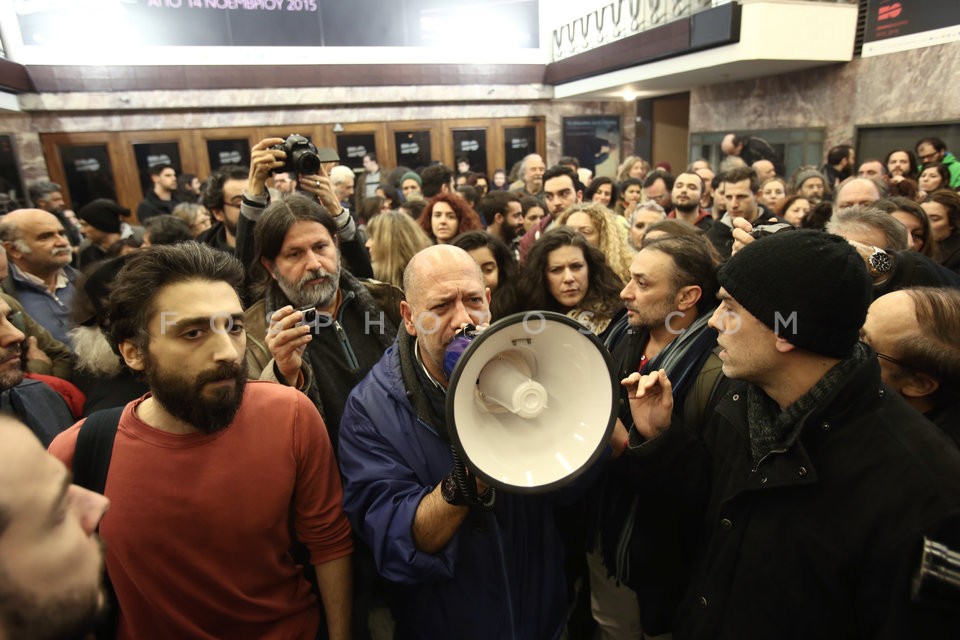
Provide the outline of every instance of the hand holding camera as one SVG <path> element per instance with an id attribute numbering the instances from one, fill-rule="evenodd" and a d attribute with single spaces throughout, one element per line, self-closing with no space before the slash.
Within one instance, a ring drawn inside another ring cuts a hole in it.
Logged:
<path id="1" fill-rule="evenodd" d="M 279 168 L 284 166 L 286 162 L 285 151 L 277 149 L 278 143 L 283 143 L 283 138 L 267 138 L 260 141 L 251 148 L 251 157 L 250 170 L 248 178 L 247 193 L 253 196 L 260 196 L 266 192 L 265 182 L 267 178 L 275 173 Z"/>
<path id="2" fill-rule="evenodd" d="M 299 379 L 303 352 L 312 338 L 311 331 L 312 325 L 304 320 L 304 312 L 288 305 L 279 309 L 272 314 L 267 330 L 266 343 L 268 349 L 274 359 L 277 370 L 283 377 L 289 385 L 296 387 Z M 316 313 L 314 308 L 314 319 Z"/>

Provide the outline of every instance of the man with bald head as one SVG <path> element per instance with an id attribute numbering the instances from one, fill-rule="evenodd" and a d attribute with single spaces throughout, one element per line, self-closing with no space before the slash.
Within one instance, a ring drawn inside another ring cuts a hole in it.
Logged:
<path id="1" fill-rule="evenodd" d="M 776 177 L 776 169 L 773 163 L 769 160 L 765 159 L 761 159 L 756 161 L 751 165 L 755 172 L 759 183 L 762 184 L 765 180 Z"/>
<path id="2" fill-rule="evenodd" d="M 0 638 L 28 638 L 36 640 L 55 640 L 81 637 L 93 627 L 106 601 L 102 586 L 103 553 L 94 532 L 110 501 L 100 495 L 71 484 L 70 474 L 61 462 L 46 453 L 34 435 L 20 423 L 8 417 L 0 417 L 0 435 L 4 443 L 0 450 Z"/>
<path id="3" fill-rule="evenodd" d="M 59 341 L 70 346 L 71 342 L 68 332 L 71 327 L 69 315 L 75 280 L 79 272 L 68 265 L 72 259 L 72 249 L 63 224 L 51 213 L 38 209 L 20 209 L 5 215 L 0 223 L 0 237 L 9 259 L 9 274 L 2 284 L 2 290 L 18 300 L 30 316 L 44 327 Z"/>
<path id="4" fill-rule="evenodd" d="M 881 182 L 868 178 L 857 177 L 848 179 L 842 182 L 835 193 L 835 211 L 855 205 L 869 206 L 886 195 L 881 191 Z"/>
<path id="5" fill-rule="evenodd" d="M 955 330 L 960 324 L 960 291 L 952 288 L 923 288 L 900 289 L 877 298 L 870 306 L 860 337 L 876 351 L 883 381 L 898 392 L 907 402 L 937 425 L 960 446 L 960 352 L 960 334 Z"/>
<path id="6" fill-rule="evenodd" d="M 563 569 L 563 549 L 552 511 L 554 503 L 545 495 L 518 495 L 493 490 L 476 480 L 477 503 L 470 503 L 456 484 L 445 407 L 448 380 L 443 367 L 444 352 L 462 324 L 481 324 L 489 319 L 489 294 L 477 263 L 464 251 L 450 245 L 437 245 L 421 251 L 410 261 L 403 278 L 407 299 L 402 305 L 404 329 L 380 361 L 350 395 L 341 424 L 339 458 L 344 485 L 344 507 L 358 535 L 373 549 L 379 574 L 398 588 L 388 589 L 397 637 L 442 638 L 470 636 L 480 638 L 558 638 L 564 629 L 567 607 Z"/>

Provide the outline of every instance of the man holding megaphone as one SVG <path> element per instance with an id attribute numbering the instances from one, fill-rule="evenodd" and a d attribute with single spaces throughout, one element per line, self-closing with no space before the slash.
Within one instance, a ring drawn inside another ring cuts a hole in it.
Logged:
<path id="1" fill-rule="evenodd" d="M 390 603 L 398 638 L 559 638 L 564 630 L 567 605 L 563 569 L 563 550 L 552 512 L 560 493 L 497 492 L 472 474 L 476 495 L 455 481 L 452 441 L 457 438 L 447 410 L 448 384 L 459 375 L 460 369 L 449 377 L 444 368 L 444 353 L 464 324 L 483 325 L 489 320 L 489 294 L 477 263 L 465 251 L 447 244 L 421 250 L 410 262 L 403 277 L 407 300 L 400 306 L 405 330 L 349 397 L 340 429 L 339 460 L 344 483 L 344 507 L 356 531 L 372 548 L 379 573 L 395 586 Z"/>

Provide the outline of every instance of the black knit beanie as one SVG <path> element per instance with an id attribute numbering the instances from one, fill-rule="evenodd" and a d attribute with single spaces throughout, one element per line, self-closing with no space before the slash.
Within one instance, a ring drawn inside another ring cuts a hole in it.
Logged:
<path id="1" fill-rule="evenodd" d="M 799 230 L 765 236 L 747 245 L 720 267 L 718 274 L 719 284 L 742 306 L 760 321 L 797 347 L 835 358 L 846 358 L 856 343 L 872 298 L 872 282 L 862 259 L 854 248 L 843 238 L 817 230 Z"/>
<path id="2" fill-rule="evenodd" d="M 99 230 L 108 233 L 119 233 L 121 229 L 121 222 L 120 217 L 129 215 L 131 211 L 108 199 L 97 199 L 82 207 L 77 213 L 77 217 Z"/>

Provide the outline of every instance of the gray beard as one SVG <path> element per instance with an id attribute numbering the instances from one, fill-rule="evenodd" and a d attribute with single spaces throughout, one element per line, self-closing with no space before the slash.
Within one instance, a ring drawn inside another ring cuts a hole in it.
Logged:
<path id="1" fill-rule="evenodd" d="M 333 300 L 339 289 L 339 282 L 341 270 L 341 260 L 338 253 L 336 271 L 329 273 L 321 269 L 312 271 L 304 275 L 300 282 L 294 283 L 286 280 L 274 266 L 273 272 L 277 285 L 294 307 L 299 308 L 310 306 L 320 308 L 328 306 Z M 322 276 L 324 281 L 317 285 L 306 285 L 302 283 Z"/>

